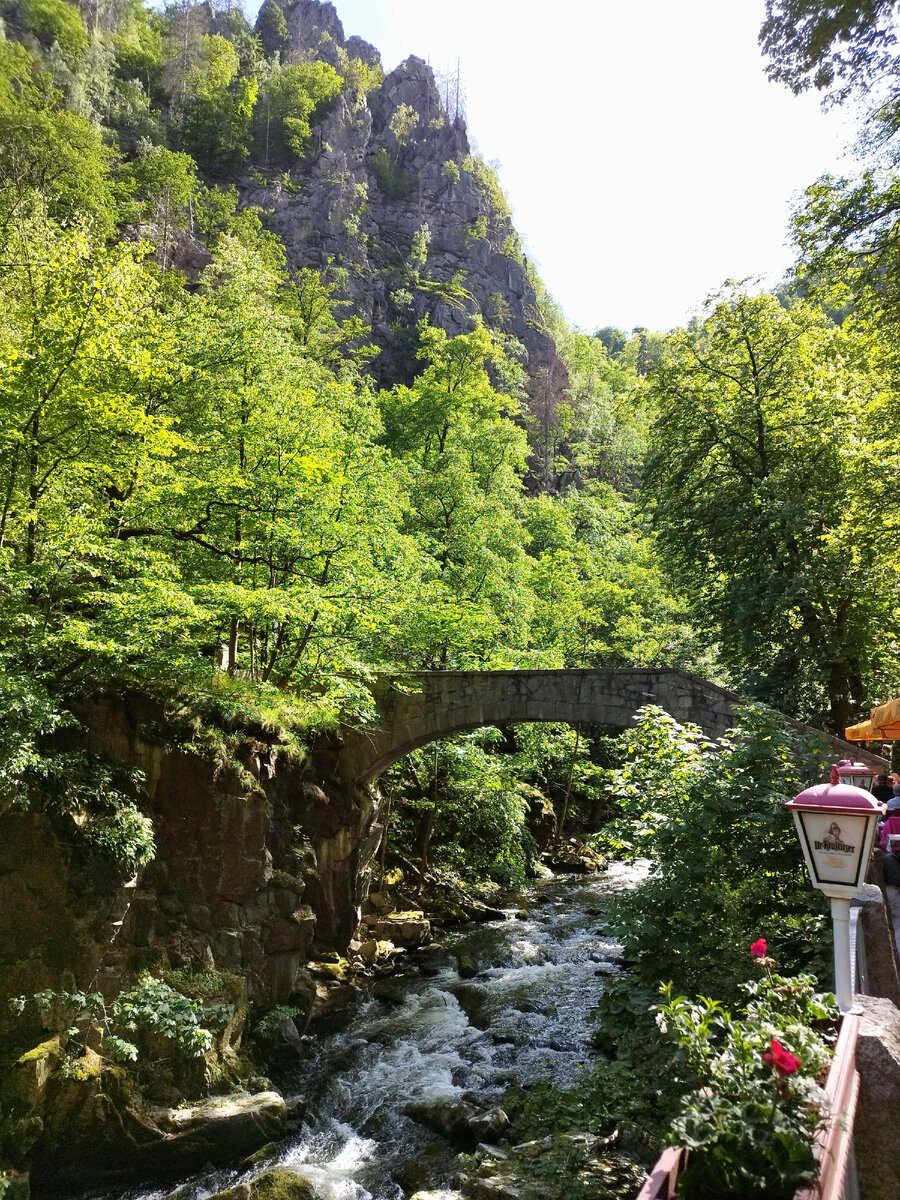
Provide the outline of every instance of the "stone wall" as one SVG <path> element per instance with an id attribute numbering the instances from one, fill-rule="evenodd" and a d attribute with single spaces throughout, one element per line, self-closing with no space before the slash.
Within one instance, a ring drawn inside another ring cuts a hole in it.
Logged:
<path id="1" fill-rule="evenodd" d="M 153 819 L 157 854 L 136 879 L 123 883 L 109 864 L 86 848 L 71 817 L 9 811 L 0 817 L 0 986 L 6 997 L 45 989 L 92 989 L 114 994 L 141 969 L 159 965 L 236 972 L 246 976 L 249 998 L 266 1004 L 286 1001 L 300 982 L 314 946 L 345 949 L 357 924 L 365 866 L 377 840 L 374 800 L 367 790 L 333 784 L 327 791 L 313 782 L 314 766 L 284 756 L 275 739 L 241 733 L 231 755 L 216 755 L 165 724 L 162 712 L 138 697 L 89 703 L 79 711 L 91 750 L 110 760 L 138 767 L 146 777 L 144 811 Z M 6 1005 L 0 1006 L 0 1035 L 10 1026 Z"/>

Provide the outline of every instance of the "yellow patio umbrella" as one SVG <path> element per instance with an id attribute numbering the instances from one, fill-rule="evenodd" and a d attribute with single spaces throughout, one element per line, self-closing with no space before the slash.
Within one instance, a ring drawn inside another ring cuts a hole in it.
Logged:
<path id="1" fill-rule="evenodd" d="M 845 729 L 845 739 L 849 741 L 892 740 L 900 740 L 900 696 L 872 709 L 869 719 Z"/>

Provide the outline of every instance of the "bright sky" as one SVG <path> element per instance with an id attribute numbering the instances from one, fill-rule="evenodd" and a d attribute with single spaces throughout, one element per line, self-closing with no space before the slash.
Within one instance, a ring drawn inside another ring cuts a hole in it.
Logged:
<path id="1" fill-rule="evenodd" d="M 760 275 L 773 284 L 792 260 L 786 229 L 792 198 L 824 171 L 851 169 L 840 155 L 849 135 L 839 114 L 822 114 L 816 96 L 793 98 L 785 88 L 767 83 L 756 41 L 765 0 L 548 0 L 540 6 L 513 0 L 333 0 L 347 35 L 358 34 L 379 48 L 387 71 L 414 52 L 439 71 L 459 65 L 466 95 L 469 138 L 488 161 L 495 160 L 524 246 L 571 322 L 590 332 L 603 325 L 665 329 L 681 323 L 726 279 Z"/>

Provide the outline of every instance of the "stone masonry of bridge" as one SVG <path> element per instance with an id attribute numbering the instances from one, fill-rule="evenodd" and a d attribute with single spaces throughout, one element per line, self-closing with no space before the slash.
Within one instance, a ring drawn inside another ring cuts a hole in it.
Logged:
<path id="1" fill-rule="evenodd" d="M 634 723 L 635 712 L 645 704 L 659 705 L 679 721 L 696 723 L 712 740 L 721 737 L 731 725 L 740 697 L 683 670 L 623 669 L 592 670 L 535 670 L 428 672 L 378 677 L 371 686 L 378 710 L 377 723 L 365 729 L 342 728 L 337 739 L 329 735 L 315 753 L 319 781 L 328 801 L 314 844 L 318 863 L 317 879 L 311 901 L 317 916 L 319 936 L 345 946 L 359 921 L 359 906 L 367 891 L 369 866 L 382 838 L 381 797 L 371 785 L 388 766 L 419 746 L 485 725 L 542 722 L 597 724 L 625 729 Z M 885 761 L 837 739 L 820 734 L 837 758 L 855 755 L 884 770 Z M 818 732 L 785 717 L 786 723 L 801 731 Z"/>
<path id="2" fill-rule="evenodd" d="M 378 678 L 373 688 L 380 718 L 379 726 L 362 730 L 344 729 L 337 774 L 349 782 L 368 784 L 395 761 L 424 744 L 485 725 L 536 722 L 592 723 L 624 728 L 633 724 L 636 710 L 646 704 L 657 704 L 679 721 L 696 723 L 712 740 L 721 737 L 733 722 L 734 708 L 742 703 L 739 696 L 680 669 L 623 669 L 471 671 L 426 672 Z M 887 769 L 884 760 L 785 717 L 791 727 L 822 736 L 837 756 L 861 757 L 880 769 Z"/>

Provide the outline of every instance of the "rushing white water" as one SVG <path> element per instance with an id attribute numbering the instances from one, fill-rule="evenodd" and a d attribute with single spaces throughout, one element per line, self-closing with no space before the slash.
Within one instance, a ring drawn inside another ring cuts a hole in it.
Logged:
<path id="1" fill-rule="evenodd" d="M 179 1189 L 130 1194 L 129 1200 L 157 1200 L 177 1194 L 178 1200 L 203 1200 L 215 1192 L 274 1168 L 291 1170 L 309 1179 L 321 1200 L 399 1200 L 416 1190 L 452 1187 L 456 1153 L 445 1140 L 406 1114 L 412 1106 L 451 1104 L 469 1098 L 484 1106 L 497 1103 L 510 1083 L 526 1086 L 544 1078 L 563 1086 L 574 1081 L 588 1053 L 591 1024 L 588 1016 L 602 992 L 604 977 L 615 972 L 618 947 L 601 929 L 605 898 L 634 882 L 634 869 L 615 866 L 605 875 L 588 879 L 555 880 L 535 886 L 529 917 L 468 928 L 447 938 L 442 953 L 430 952 L 428 974 L 421 974 L 412 955 L 408 972 L 360 1003 L 344 1030 L 312 1043 L 310 1055 L 282 1085 L 308 1096 L 308 1118 L 297 1135 L 249 1172 L 218 1172 L 186 1182 Z M 461 981 L 455 961 L 458 954 L 470 955 L 480 967 L 475 979 Z"/>

